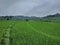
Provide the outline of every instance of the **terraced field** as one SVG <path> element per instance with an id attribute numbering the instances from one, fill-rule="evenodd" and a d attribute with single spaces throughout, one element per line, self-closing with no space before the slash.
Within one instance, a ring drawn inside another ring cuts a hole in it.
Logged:
<path id="1" fill-rule="evenodd" d="M 4 39 L 6 40 L 8 39 L 10 40 L 6 41 L 6 45 L 8 45 L 8 43 L 10 43 L 10 45 L 60 45 L 60 23 L 48 22 L 32 21 L 27 21 L 29 22 L 25 21 L 0 21 L 0 41 L 1 43 L 2 36 L 5 31 L 7 33 L 4 35 L 10 36 L 7 38 Z M 11 29 L 10 30 L 10 31 L 7 30 Z M 9 38 L 9 37 L 10 37 L 11 38 Z M 8 42 L 8 41 L 9 41 L 9 42 Z"/>

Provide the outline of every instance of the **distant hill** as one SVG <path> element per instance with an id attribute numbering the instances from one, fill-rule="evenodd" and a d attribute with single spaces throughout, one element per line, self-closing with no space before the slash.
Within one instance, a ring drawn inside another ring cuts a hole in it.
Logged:
<path id="1" fill-rule="evenodd" d="M 42 17 L 38 17 L 32 16 L 31 17 L 25 16 L 0 16 L 0 20 L 27 20 L 25 19 L 32 20 L 40 21 L 51 22 L 60 22 L 60 14 L 58 13 L 57 13 L 53 15 L 49 15 L 41 18 Z"/>
<path id="2" fill-rule="evenodd" d="M 59 13 L 55 13 L 57 14 L 51 15 L 46 16 L 40 19 L 43 21 L 49 22 L 47 21 L 52 22 L 60 22 L 60 14 Z"/>
<path id="3" fill-rule="evenodd" d="M 40 17 L 30 16 L 32 17 L 24 16 L 0 16 L 0 20 L 27 20 L 25 19 L 32 20 L 40 20 Z"/>

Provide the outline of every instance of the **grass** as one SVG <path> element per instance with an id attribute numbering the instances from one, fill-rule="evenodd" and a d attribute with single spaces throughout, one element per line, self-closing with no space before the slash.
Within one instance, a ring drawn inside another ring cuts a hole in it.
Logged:
<path id="1" fill-rule="evenodd" d="M 23 21 L 0 21 L 0 36 L 1 34 L 0 39 L 1 40 L 3 32 L 6 32 L 7 28 L 10 28 L 11 29 L 10 34 L 10 38 L 11 36 L 12 40 L 10 40 L 10 44 L 13 45 L 60 45 L 60 23 L 48 22 L 32 21 L 27 21 L 29 22 Z M 8 27 L 11 25 L 12 25 L 12 27 Z"/>

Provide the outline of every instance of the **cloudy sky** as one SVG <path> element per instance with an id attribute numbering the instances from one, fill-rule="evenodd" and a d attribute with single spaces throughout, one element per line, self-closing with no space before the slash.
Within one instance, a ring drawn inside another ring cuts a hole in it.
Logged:
<path id="1" fill-rule="evenodd" d="M 60 13 L 60 0 L 0 0 L 0 16 L 5 15 L 18 15 L 31 16 L 41 16 L 39 17 L 45 16 L 51 14 Z"/>

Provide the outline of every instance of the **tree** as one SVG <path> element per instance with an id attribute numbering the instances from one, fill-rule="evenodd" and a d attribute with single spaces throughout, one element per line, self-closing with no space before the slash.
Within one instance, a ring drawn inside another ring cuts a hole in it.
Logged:
<path id="1" fill-rule="evenodd" d="M 27 18 L 26 21 L 29 21 Z"/>

